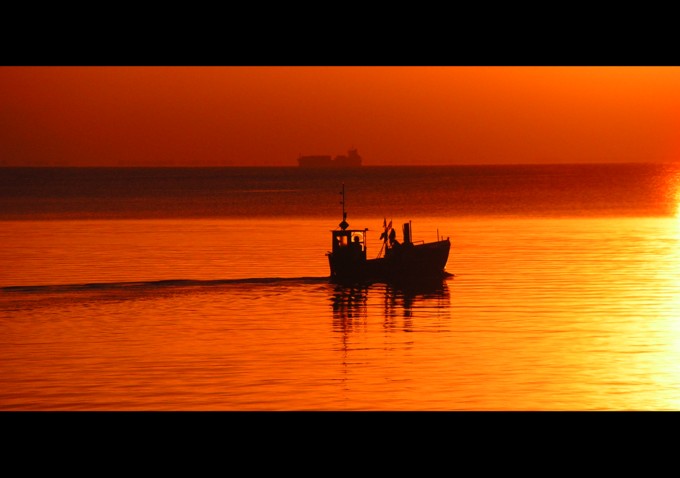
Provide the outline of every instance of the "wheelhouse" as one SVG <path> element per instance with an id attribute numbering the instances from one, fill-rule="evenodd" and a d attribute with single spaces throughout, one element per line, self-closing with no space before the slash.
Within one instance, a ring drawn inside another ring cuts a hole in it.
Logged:
<path id="1" fill-rule="evenodd" d="M 332 253 L 340 255 L 351 254 L 355 254 L 365 259 L 366 257 L 366 233 L 368 230 L 367 228 L 362 230 L 353 230 L 345 229 L 332 231 Z"/>

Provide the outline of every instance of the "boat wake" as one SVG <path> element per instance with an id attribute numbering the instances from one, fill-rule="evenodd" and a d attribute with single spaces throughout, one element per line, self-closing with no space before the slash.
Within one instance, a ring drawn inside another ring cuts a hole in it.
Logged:
<path id="1" fill-rule="evenodd" d="M 106 282 L 71 284 L 43 285 L 25 285 L 0 287 L 0 293 L 44 293 L 48 294 L 59 293 L 97 291 L 123 291 L 178 288 L 195 287 L 205 287 L 246 284 L 320 284 L 329 282 L 329 277 L 298 277 L 292 278 L 266 277 L 261 278 L 226 279 L 206 280 L 173 279 L 150 281 Z"/>

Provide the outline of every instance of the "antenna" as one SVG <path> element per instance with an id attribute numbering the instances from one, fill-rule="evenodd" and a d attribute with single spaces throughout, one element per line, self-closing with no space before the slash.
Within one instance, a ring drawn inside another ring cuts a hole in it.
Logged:
<path id="1" fill-rule="evenodd" d="M 342 186 L 342 190 L 340 193 L 342 197 L 340 203 L 343 207 L 343 221 L 346 217 L 345 206 L 345 186 L 343 182 Z"/>
<path id="2" fill-rule="evenodd" d="M 342 186 L 342 190 L 340 193 L 342 197 L 342 199 L 340 203 L 342 206 L 342 221 L 339 225 L 339 227 L 343 230 L 347 229 L 349 225 L 346 221 L 347 214 L 345 210 L 345 187 L 343 182 Z"/>

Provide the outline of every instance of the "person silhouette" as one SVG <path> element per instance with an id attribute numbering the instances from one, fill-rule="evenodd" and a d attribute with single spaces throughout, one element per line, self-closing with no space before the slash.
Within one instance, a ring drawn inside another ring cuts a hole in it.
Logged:
<path id="1" fill-rule="evenodd" d="M 398 246 L 399 244 L 398 240 L 396 238 L 396 232 L 393 228 L 390 232 L 389 237 L 390 245 L 393 246 Z"/>

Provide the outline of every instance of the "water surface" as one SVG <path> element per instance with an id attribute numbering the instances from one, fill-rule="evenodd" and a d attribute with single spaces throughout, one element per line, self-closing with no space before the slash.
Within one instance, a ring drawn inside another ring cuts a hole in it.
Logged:
<path id="1" fill-rule="evenodd" d="M 353 173 L 307 172 L 284 168 L 129 170 L 11 170 L 14 192 L 2 192 L 0 232 L 0 410 L 677 410 L 680 402 L 680 221 L 676 216 L 676 171 L 669 165 L 588 165 L 552 167 L 375 168 Z M 447 268 L 454 278 L 410 290 L 381 284 L 350 288 L 330 284 L 325 253 L 330 247 L 330 231 L 341 221 L 338 191 L 344 181 L 351 226 L 369 228 L 369 256 L 378 253 L 383 218 L 399 223 L 412 220 L 415 241 L 450 236 L 453 245 Z"/>

